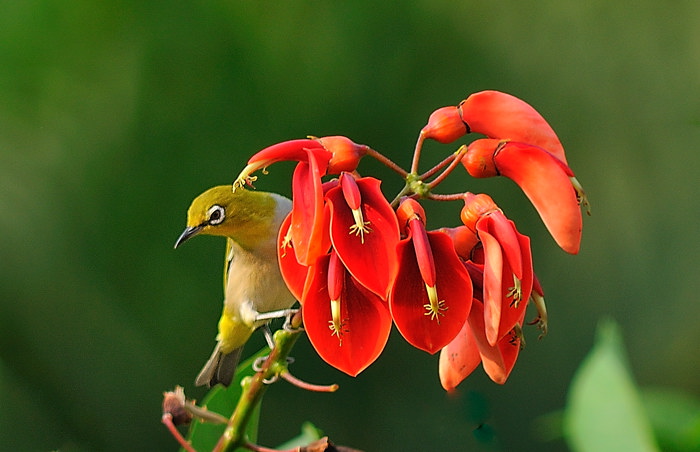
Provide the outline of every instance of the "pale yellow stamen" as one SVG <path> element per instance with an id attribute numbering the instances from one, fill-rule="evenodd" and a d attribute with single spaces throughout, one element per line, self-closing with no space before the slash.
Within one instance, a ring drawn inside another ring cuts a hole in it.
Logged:
<path id="1" fill-rule="evenodd" d="M 513 274 L 514 286 L 509 288 L 509 292 L 507 293 L 507 297 L 512 297 L 513 301 L 511 302 L 511 306 L 517 308 L 522 298 L 522 288 L 521 281 Z"/>
<path id="2" fill-rule="evenodd" d="M 519 339 L 520 343 L 520 349 L 522 350 L 526 344 L 522 328 L 519 324 L 516 324 L 510 332 L 510 338 L 509 343 L 512 345 L 517 345 Z"/>
<path id="3" fill-rule="evenodd" d="M 587 196 L 582 186 L 576 177 L 569 177 L 576 192 L 577 200 L 580 205 L 586 209 L 587 215 L 591 216 L 591 211 L 590 204 L 588 200 Z"/>
<path id="4" fill-rule="evenodd" d="M 546 307 L 544 298 L 540 295 L 533 291 L 531 298 L 533 301 L 538 312 L 538 317 L 531 323 L 537 323 L 537 327 L 540 329 L 541 333 L 538 338 L 539 340 L 546 335 L 548 331 L 548 319 Z"/>
<path id="5" fill-rule="evenodd" d="M 364 234 L 371 232 L 371 228 L 367 227 L 370 223 L 369 221 L 365 222 L 362 213 L 360 209 L 352 209 L 352 212 L 355 222 L 356 223 L 350 226 L 350 233 L 361 237 L 361 243 L 364 243 Z"/>
<path id="6" fill-rule="evenodd" d="M 292 247 L 292 243 L 291 228 L 288 228 L 288 229 L 282 241 L 281 246 L 282 251 L 283 249 L 282 257 L 286 257 L 286 249 Z"/>
<path id="7" fill-rule="evenodd" d="M 426 288 L 428 295 L 429 303 L 422 306 L 428 311 L 423 314 L 427 316 L 430 316 L 431 320 L 436 320 L 439 325 L 439 316 L 444 316 L 444 311 L 448 309 L 445 305 L 444 307 L 445 301 L 443 300 L 438 300 L 437 291 L 435 286 L 428 286 L 426 283 Z"/>
<path id="8" fill-rule="evenodd" d="M 247 185 L 252 186 L 252 183 L 257 180 L 257 176 L 250 175 L 257 170 L 262 166 L 260 163 L 254 163 L 246 166 L 241 172 L 233 183 L 232 191 L 235 192 L 239 188 L 241 188 Z M 263 168 L 264 175 L 266 172 Z"/>
<path id="9" fill-rule="evenodd" d="M 342 346 L 342 335 L 348 331 L 345 326 L 345 322 L 341 320 L 340 304 L 340 300 L 331 300 L 331 309 L 332 319 L 329 323 L 329 328 L 332 336 L 337 336 L 339 341 L 339 345 Z"/>

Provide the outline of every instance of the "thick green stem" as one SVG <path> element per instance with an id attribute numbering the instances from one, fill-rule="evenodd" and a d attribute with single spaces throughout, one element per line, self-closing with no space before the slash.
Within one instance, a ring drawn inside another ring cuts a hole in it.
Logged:
<path id="1" fill-rule="evenodd" d="M 244 385 L 241 396 L 224 432 L 213 450 L 219 452 L 230 450 L 246 445 L 245 430 L 256 407 L 260 403 L 270 381 L 276 379 L 287 367 L 287 359 L 292 348 L 302 330 L 289 331 L 285 330 L 278 330 L 274 335 L 274 347 L 264 362 L 260 371 L 253 375 Z"/>

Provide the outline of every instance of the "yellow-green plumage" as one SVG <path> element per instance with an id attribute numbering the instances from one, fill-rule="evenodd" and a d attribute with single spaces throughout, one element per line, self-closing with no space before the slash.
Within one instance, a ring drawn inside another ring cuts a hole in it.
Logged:
<path id="1" fill-rule="evenodd" d="M 176 243 L 176 247 L 194 235 L 202 234 L 217 235 L 227 237 L 224 274 L 224 308 L 219 323 L 216 348 L 196 380 L 196 385 L 230 384 L 243 346 L 255 329 L 266 322 L 255 319 L 258 314 L 290 308 L 295 301 L 281 277 L 277 259 L 277 237 L 281 222 L 291 209 L 291 201 L 277 194 L 239 189 L 234 193 L 230 185 L 211 188 L 194 199 L 188 211 L 187 227 Z"/>

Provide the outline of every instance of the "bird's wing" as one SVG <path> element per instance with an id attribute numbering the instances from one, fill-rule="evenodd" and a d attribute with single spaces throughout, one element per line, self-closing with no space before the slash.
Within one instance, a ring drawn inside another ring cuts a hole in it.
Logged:
<path id="1" fill-rule="evenodd" d="M 234 253 L 233 242 L 231 238 L 227 238 L 227 242 L 224 266 L 223 281 L 224 289 L 224 293 L 226 293 L 230 268 L 231 268 L 231 264 L 234 258 Z"/>

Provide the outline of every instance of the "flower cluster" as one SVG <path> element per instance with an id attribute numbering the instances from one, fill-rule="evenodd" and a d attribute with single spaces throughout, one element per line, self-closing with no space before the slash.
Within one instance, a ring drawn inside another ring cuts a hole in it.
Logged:
<path id="1" fill-rule="evenodd" d="M 291 140 L 265 148 L 254 155 L 234 183 L 234 191 L 255 182 L 254 172 L 279 161 L 298 161 L 292 176 L 292 210 L 280 228 L 278 254 L 281 272 L 289 288 L 301 303 L 304 326 L 314 348 L 327 363 L 355 377 L 381 355 L 393 323 L 408 343 L 431 354 L 440 352 L 439 375 L 444 389 L 453 389 L 480 364 L 494 382 L 506 382 L 524 342 L 522 331 L 527 304 L 534 304 L 538 312 L 535 322 L 545 334 L 547 321 L 542 288 L 533 270 L 530 241 L 486 194 L 461 193 L 440 195 L 433 190 L 462 165 L 472 177 L 505 176 L 519 185 L 536 209 L 556 242 L 567 253 L 579 252 L 582 223 L 580 204 L 588 206 L 584 192 L 567 163 L 562 145 L 551 127 L 533 107 L 516 97 L 497 91 L 485 91 L 473 94 L 458 105 L 436 109 L 420 133 L 409 172 L 375 150 L 340 136 Z M 379 179 L 360 175 L 356 169 L 365 156 L 376 158 L 405 180 L 405 188 L 390 202 L 382 193 Z M 461 226 L 429 230 L 426 214 L 418 200 L 462 201 Z M 426 138 L 449 144 L 471 133 L 485 136 L 462 146 L 426 173 L 418 174 L 420 154 Z"/>

